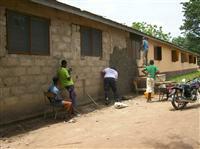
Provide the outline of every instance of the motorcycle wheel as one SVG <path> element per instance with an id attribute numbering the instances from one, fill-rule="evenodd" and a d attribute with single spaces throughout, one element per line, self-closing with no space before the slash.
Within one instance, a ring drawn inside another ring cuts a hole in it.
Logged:
<path id="1" fill-rule="evenodd" d="M 188 102 L 182 102 L 180 98 L 182 98 L 176 94 L 172 95 L 172 98 L 173 96 L 171 103 L 173 107 L 177 110 L 180 110 L 186 107 L 187 103 Z"/>

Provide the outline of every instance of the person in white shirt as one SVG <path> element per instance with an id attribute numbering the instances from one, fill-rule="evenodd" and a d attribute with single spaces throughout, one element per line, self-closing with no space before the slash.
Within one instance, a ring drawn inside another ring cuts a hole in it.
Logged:
<path id="1" fill-rule="evenodd" d="M 118 79 L 118 73 L 115 68 L 111 67 L 107 67 L 109 68 L 105 68 L 102 72 L 102 73 L 104 77 L 104 87 L 105 99 L 105 103 L 107 106 L 110 102 L 108 97 L 109 89 L 111 88 L 113 92 L 114 96 L 114 99 L 117 101 L 119 101 L 117 90 L 116 80 Z"/>

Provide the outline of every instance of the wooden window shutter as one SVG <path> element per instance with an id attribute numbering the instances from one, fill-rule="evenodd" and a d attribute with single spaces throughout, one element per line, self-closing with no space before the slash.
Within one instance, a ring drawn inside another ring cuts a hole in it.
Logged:
<path id="1" fill-rule="evenodd" d="M 155 47 L 154 48 L 154 59 L 157 60 L 162 60 L 162 47 L 157 46 Z"/>
<path id="2" fill-rule="evenodd" d="M 49 21 L 42 19 L 34 17 L 32 17 L 31 20 L 31 53 L 38 54 L 40 53 L 47 54 L 49 53 Z"/>
<path id="3" fill-rule="evenodd" d="M 7 44 L 8 48 L 8 52 L 28 52 L 29 50 L 30 40 L 29 17 L 20 13 L 18 13 L 11 11 L 7 11 L 7 24 L 8 42 Z"/>

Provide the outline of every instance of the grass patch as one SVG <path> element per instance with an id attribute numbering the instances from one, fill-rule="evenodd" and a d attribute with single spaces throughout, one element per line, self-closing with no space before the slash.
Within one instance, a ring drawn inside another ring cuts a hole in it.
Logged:
<path id="1" fill-rule="evenodd" d="M 181 75 L 177 75 L 170 78 L 168 80 L 177 82 L 181 82 L 183 80 L 181 79 L 186 79 L 186 81 L 192 80 L 193 79 L 197 77 L 200 77 L 200 71 L 197 70 L 197 71 L 192 72 Z"/>

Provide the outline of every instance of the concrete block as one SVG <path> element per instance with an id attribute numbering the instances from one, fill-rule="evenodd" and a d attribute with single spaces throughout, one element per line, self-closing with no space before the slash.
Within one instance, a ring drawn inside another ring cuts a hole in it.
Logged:
<path id="1" fill-rule="evenodd" d="M 11 95 L 16 96 L 16 95 L 20 95 L 26 93 L 27 89 L 27 87 L 23 86 L 14 86 L 16 87 L 11 87 L 10 89 L 11 91 Z"/>
<path id="2" fill-rule="evenodd" d="M 45 66 L 46 64 L 46 60 L 44 59 L 37 59 L 36 57 L 35 61 L 35 65 L 38 66 Z"/>
<path id="3" fill-rule="evenodd" d="M 56 46 L 58 47 L 57 50 L 62 50 L 63 51 L 67 50 L 68 47 L 67 47 L 66 43 L 60 42 L 62 43 L 60 43 Z"/>
<path id="4" fill-rule="evenodd" d="M 10 95 L 10 88 L 6 87 L 0 87 L 0 96 L 1 100 L 3 98 L 9 97 Z"/>
<path id="5" fill-rule="evenodd" d="M 8 56 L 7 61 L 5 65 L 6 66 L 15 66 L 19 65 L 19 58 L 17 57 L 9 57 Z"/>
<path id="6" fill-rule="evenodd" d="M 2 57 L 4 56 L 0 57 L 0 67 L 4 67 L 7 66 L 7 57 Z M 1 49 L 0 48 L 0 50 L 1 50 Z"/>
<path id="7" fill-rule="evenodd" d="M 38 83 L 31 84 L 26 87 L 26 93 L 36 93 L 37 95 L 38 90 L 39 92 L 41 88 L 39 84 L 38 85 L 39 81 Z"/>
<path id="8" fill-rule="evenodd" d="M 46 84 L 42 85 L 41 86 L 41 92 L 47 91 L 49 86 L 50 86 L 51 82 L 52 81 L 48 81 Z"/>
<path id="9" fill-rule="evenodd" d="M 19 62 L 20 60 L 20 65 L 23 66 L 31 66 L 35 63 L 34 62 L 30 56 L 23 56 L 25 57 L 20 57 L 20 58 Z"/>
<path id="10" fill-rule="evenodd" d="M 62 57 L 62 53 L 58 51 L 55 51 L 55 49 L 52 53 L 52 54 L 55 58 L 59 58 Z M 58 48 L 53 48 L 56 49 Z"/>
<path id="11" fill-rule="evenodd" d="M 0 77 L 5 78 L 3 77 L 7 76 L 8 73 L 9 75 L 9 69 L 7 68 L 3 68 L 5 67 L 0 66 Z"/>
<path id="12" fill-rule="evenodd" d="M 31 102 L 34 98 L 35 97 L 34 94 L 23 94 L 19 96 L 19 98 L 21 101 L 25 101 L 30 100 Z"/>
<path id="13" fill-rule="evenodd" d="M 27 74 L 40 74 L 41 73 L 41 69 L 40 66 L 31 66 L 33 67 L 28 67 L 27 70 Z"/>
<path id="14" fill-rule="evenodd" d="M 4 16 L 5 12 L 4 13 L 3 15 L 2 14 L 0 15 L 0 24 L 1 26 L 6 26 L 6 18 L 5 15 Z M 0 12 L 1 13 L 1 12 Z"/>
<path id="15" fill-rule="evenodd" d="M 58 44 L 56 43 L 61 42 L 60 36 L 57 34 L 53 34 L 52 33 L 51 38 L 54 46 L 55 44 L 57 47 Z"/>
<path id="16" fill-rule="evenodd" d="M 39 82 L 36 84 L 42 84 L 47 82 L 47 75 L 37 75 L 39 76 L 34 76 L 34 80 L 36 80 L 33 82 Z"/>
<path id="17" fill-rule="evenodd" d="M 92 68 L 93 67 L 85 67 L 82 69 L 82 73 L 88 76 L 91 76 Z"/>
<path id="18" fill-rule="evenodd" d="M 89 95 L 96 98 L 98 95 L 99 91 L 99 87 L 95 86 L 86 86 L 86 90 Z"/>
<path id="19" fill-rule="evenodd" d="M 6 97 L 4 100 L 3 104 L 5 105 L 1 107 L 4 108 L 2 110 L 9 106 L 14 105 L 20 104 L 19 103 L 19 97 L 17 96 L 9 96 L 11 97 Z"/>
<path id="20" fill-rule="evenodd" d="M 24 85 L 29 84 L 35 82 L 35 80 L 34 75 L 26 76 L 28 75 L 24 76 L 20 76 L 19 79 L 19 83 L 20 85 Z"/>
<path id="21" fill-rule="evenodd" d="M 92 67 L 91 69 L 92 73 L 99 73 L 100 74 L 102 70 L 100 67 Z"/>
<path id="22" fill-rule="evenodd" d="M 4 85 L 3 80 L 2 82 L 2 78 L 0 78 L 0 87 L 3 87 Z"/>
<path id="23" fill-rule="evenodd" d="M 71 38 L 68 36 L 63 36 L 62 38 L 62 42 L 66 43 L 70 43 L 71 42 Z"/>
<path id="24" fill-rule="evenodd" d="M 61 61 L 59 57 L 59 59 L 57 59 L 53 58 L 55 59 L 50 59 L 46 61 L 46 66 L 49 65 L 47 66 L 55 67 L 59 67 L 61 62 L 59 61 Z"/>
<path id="25" fill-rule="evenodd" d="M 6 46 L 2 46 L 5 44 L 1 43 L 1 42 L 0 40 L 0 45 L 3 47 L 0 47 L 0 58 L 6 56 L 6 51 L 4 47 Z M 2 65 L 1 63 L 0 65 Z"/>
<path id="26" fill-rule="evenodd" d="M 19 80 L 19 78 L 17 77 L 7 77 L 9 78 L 5 78 L 3 79 L 4 85 L 9 86 L 13 86 L 17 84 L 18 84 Z"/>
<path id="27" fill-rule="evenodd" d="M 83 81 L 81 80 L 77 80 L 75 83 L 75 87 L 79 88 L 83 87 Z"/>
<path id="28" fill-rule="evenodd" d="M 55 71 L 56 71 L 58 70 L 54 70 L 53 67 L 42 67 L 41 72 L 43 74 L 51 74 Z"/>
<path id="29" fill-rule="evenodd" d="M 71 28 L 72 26 L 72 32 L 74 33 L 79 32 L 80 28 L 80 26 L 75 24 L 72 24 Z"/>
<path id="30" fill-rule="evenodd" d="M 66 52 L 62 52 L 62 56 L 67 59 L 71 58 L 72 57 L 73 57 L 72 53 Z"/>
<path id="31" fill-rule="evenodd" d="M 26 68 L 24 67 L 16 67 L 12 68 L 9 69 L 13 69 L 11 71 L 13 72 L 12 76 L 19 76 L 27 74 L 26 73 Z"/>

